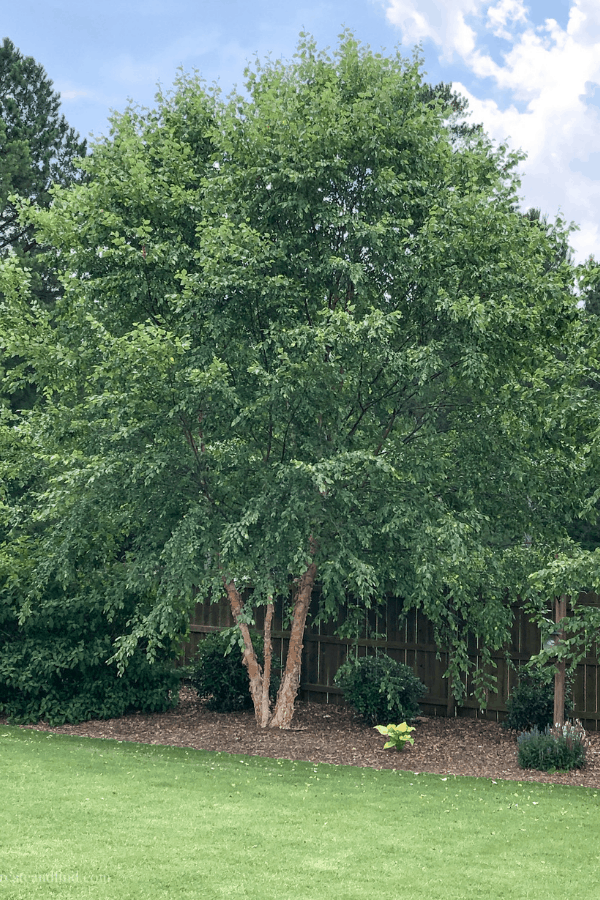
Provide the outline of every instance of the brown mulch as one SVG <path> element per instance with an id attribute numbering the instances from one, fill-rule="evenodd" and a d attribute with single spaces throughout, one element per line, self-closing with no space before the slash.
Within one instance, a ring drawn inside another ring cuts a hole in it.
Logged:
<path id="1" fill-rule="evenodd" d="M 81 724 L 52 727 L 42 723 L 30 727 L 48 732 L 226 752 L 315 762 L 432 773 L 563 784 L 600 788 L 600 732 L 588 733 L 587 767 L 561 776 L 520 769 L 517 764 L 516 735 L 506 731 L 497 723 L 481 719 L 420 717 L 415 723 L 414 746 L 407 746 L 401 754 L 393 750 L 383 750 L 384 739 L 346 708 L 298 701 L 291 730 L 261 729 L 256 726 L 252 711 L 224 714 L 210 712 L 190 687 L 182 687 L 178 707 L 165 713 L 128 715 L 115 719 L 89 721 Z"/>

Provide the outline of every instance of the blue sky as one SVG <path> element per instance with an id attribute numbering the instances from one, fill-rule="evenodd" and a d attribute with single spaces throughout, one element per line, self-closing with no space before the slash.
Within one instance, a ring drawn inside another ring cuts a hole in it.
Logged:
<path id="1" fill-rule="evenodd" d="M 157 82 L 168 88 L 180 67 L 199 70 L 209 82 L 217 80 L 226 91 L 243 83 L 243 69 L 254 55 L 291 58 L 302 28 L 313 34 L 320 46 L 334 46 L 343 27 L 351 28 L 358 39 L 378 50 L 400 45 L 408 56 L 417 42 L 422 45 L 428 80 L 450 82 L 469 99 L 474 121 L 483 122 L 492 138 L 526 150 L 528 158 L 523 167 L 522 195 L 524 207 L 538 206 L 552 218 L 558 213 L 581 226 L 571 240 L 580 260 L 592 253 L 600 259 L 600 0 L 387 0 L 330 0 L 326 2 L 276 0 L 194 0 L 21 0 L 18 4 L 1 0 L 1 36 L 9 36 L 24 54 L 36 57 L 62 94 L 64 114 L 83 135 L 106 133 L 109 109 L 123 109 L 128 98 L 151 106 Z"/>

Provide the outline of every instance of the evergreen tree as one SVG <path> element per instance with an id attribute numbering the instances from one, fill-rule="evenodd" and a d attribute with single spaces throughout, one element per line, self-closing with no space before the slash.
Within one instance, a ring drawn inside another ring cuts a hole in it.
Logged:
<path id="1" fill-rule="evenodd" d="M 9 198 L 14 194 L 31 200 L 42 207 L 49 206 L 50 190 L 53 184 L 67 185 L 78 177 L 73 161 L 86 153 L 86 141 L 80 141 L 79 136 L 60 113 L 60 95 L 53 90 L 53 85 L 42 66 L 31 57 L 25 57 L 8 38 L 4 38 L 0 52 L 0 251 L 6 253 L 8 246 L 17 252 L 29 253 L 35 248 L 31 228 L 19 223 L 17 205 Z"/>
<path id="2" fill-rule="evenodd" d="M 60 290 L 59 283 L 53 273 L 54 265 L 36 242 L 32 227 L 19 221 L 19 201 L 28 200 L 42 208 L 50 206 L 52 185 L 66 186 L 81 178 L 74 161 L 86 153 L 86 145 L 60 112 L 60 97 L 42 66 L 31 57 L 25 57 L 8 38 L 4 38 L 0 51 L 0 256 L 16 255 L 31 272 L 31 292 L 36 301 L 48 307 L 53 304 Z M 35 389 L 30 384 L 24 389 L 5 387 L 2 391 L 8 405 L 14 410 L 30 407 L 34 401 Z M 10 371 L 16 360 L 0 358 L 1 365 Z"/>

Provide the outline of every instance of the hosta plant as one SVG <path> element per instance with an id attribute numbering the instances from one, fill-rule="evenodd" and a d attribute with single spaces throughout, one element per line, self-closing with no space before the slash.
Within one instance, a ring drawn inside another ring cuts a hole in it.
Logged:
<path id="1" fill-rule="evenodd" d="M 414 731 L 414 727 L 408 726 L 406 721 L 398 725 L 390 724 L 386 726 L 379 725 L 373 727 L 388 738 L 388 742 L 384 745 L 384 749 L 394 748 L 398 751 L 401 751 L 406 743 L 414 744 L 414 739 L 410 733 Z"/>

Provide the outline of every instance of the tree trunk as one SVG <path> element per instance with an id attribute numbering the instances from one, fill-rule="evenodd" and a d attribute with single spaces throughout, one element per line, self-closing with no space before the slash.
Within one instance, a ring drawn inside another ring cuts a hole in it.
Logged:
<path id="1" fill-rule="evenodd" d="M 233 617 L 236 624 L 239 628 L 244 641 L 243 665 L 248 669 L 250 692 L 254 707 L 256 721 L 259 726 L 263 725 L 262 718 L 263 688 L 263 673 L 253 646 L 248 625 L 240 619 L 244 606 L 241 596 L 237 590 L 233 581 L 229 582 L 223 581 L 229 599 Z M 268 681 L 267 683 L 267 701 L 268 699 Z"/>
<path id="2" fill-rule="evenodd" d="M 565 705 L 565 695 L 566 665 L 564 660 L 557 662 L 557 672 L 555 673 L 554 690 L 554 718 L 553 725 L 564 725 L 565 719 L 564 713 Z M 563 595 L 555 598 L 555 623 L 558 624 L 566 615 L 567 598 Z M 557 643 L 560 644 L 564 636 L 564 632 L 562 628 L 558 631 L 557 638 Z"/>
<path id="3" fill-rule="evenodd" d="M 289 729 L 294 711 L 294 704 L 299 686 L 304 629 L 317 571 L 314 561 L 303 574 L 295 597 L 293 617 L 285 670 L 278 693 L 274 714 L 269 726 Z M 311 550 L 314 554 L 314 545 Z"/>
<path id="4" fill-rule="evenodd" d="M 267 727 L 271 715 L 269 692 L 271 674 L 272 652 L 272 648 L 271 627 L 274 610 L 274 606 L 272 600 L 267 605 L 264 626 L 264 667 L 262 681 L 262 692 L 260 722 L 261 727 Z"/>

